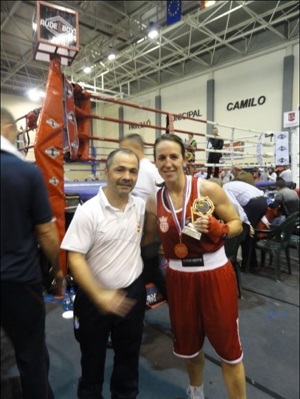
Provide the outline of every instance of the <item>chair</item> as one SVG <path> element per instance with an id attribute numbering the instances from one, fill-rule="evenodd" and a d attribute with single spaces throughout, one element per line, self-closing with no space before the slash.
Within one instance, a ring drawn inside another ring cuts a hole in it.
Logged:
<path id="1" fill-rule="evenodd" d="M 256 236 L 261 233 L 266 233 L 267 237 L 263 239 L 257 240 L 255 243 L 255 248 L 261 250 L 261 266 L 264 267 L 265 259 L 265 254 L 268 253 L 270 254 L 270 265 L 274 258 L 274 263 L 276 276 L 276 280 L 280 281 L 281 268 L 280 259 L 281 252 L 284 251 L 286 256 L 287 263 L 288 269 L 288 273 L 291 274 L 291 268 L 289 252 L 290 244 L 291 237 L 295 228 L 296 223 L 299 216 L 299 212 L 295 212 L 287 217 L 285 221 L 271 230 L 255 229 Z"/>
<path id="2" fill-rule="evenodd" d="M 299 217 L 297 221 L 296 220 L 296 225 L 290 239 L 289 247 L 292 248 L 296 248 L 299 254 L 300 244 L 300 222 Z"/>

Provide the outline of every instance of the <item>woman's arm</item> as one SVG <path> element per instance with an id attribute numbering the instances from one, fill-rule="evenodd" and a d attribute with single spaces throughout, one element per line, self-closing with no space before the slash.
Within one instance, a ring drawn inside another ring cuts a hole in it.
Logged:
<path id="1" fill-rule="evenodd" d="M 210 233 L 219 231 L 220 237 L 222 236 L 222 227 L 228 237 L 234 237 L 242 232 L 242 222 L 239 216 L 235 210 L 224 190 L 217 184 L 209 181 L 203 180 L 205 181 L 201 181 L 201 196 L 208 196 L 213 203 L 215 207 L 214 211 L 218 218 L 222 220 L 227 227 L 225 229 L 221 226 L 217 226 L 214 217 L 210 221 L 210 217 L 206 215 L 199 217 L 194 224 L 197 230 L 203 233 Z"/>

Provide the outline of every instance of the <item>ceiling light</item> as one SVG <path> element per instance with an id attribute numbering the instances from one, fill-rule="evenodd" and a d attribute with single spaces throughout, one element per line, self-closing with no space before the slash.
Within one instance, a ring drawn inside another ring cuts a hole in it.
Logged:
<path id="1" fill-rule="evenodd" d="M 149 24 L 148 34 L 148 38 L 152 39 L 156 39 L 159 35 L 159 31 L 155 23 L 151 21 Z"/>
<path id="2" fill-rule="evenodd" d="M 116 57 L 115 51 L 111 49 L 110 50 L 108 56 L 108 60 L 111 61 L 115 59 Z"/>
<path id="3" fill-rule="evenodd" d="M 43 98 L 45 97 L 45 92 L 41 90 L 39 90 L 35 88 L 28 90 L 27 94 L 30 100 L 35 102 L 39 101 Z"/>
<path id="4" fill-rule="evenodd" d="M 85 66 L 83 70 L 83 71 L 85 74 L 89 74 L 91 72 L 92 68 L 89 66 Z"/>
<path id="5" fill-rule="evenodd" d="M 217 1 L 203 0 L 205 1 L 201 1 L 200 4 L 201 9 L 203 9 L 211 6 L 215 4 L 216 2 Z"/>

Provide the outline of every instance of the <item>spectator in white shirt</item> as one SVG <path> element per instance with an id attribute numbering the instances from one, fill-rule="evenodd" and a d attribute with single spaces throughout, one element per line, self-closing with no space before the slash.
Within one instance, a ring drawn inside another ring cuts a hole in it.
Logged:
<path id="1" fill-rule="evenodd" d="M 268 181 L 275 182 L 276 182 L 277 176 L 277 175 L 274 168 L 272 167 L 269 168 Z"/>
<path id="2" fill-rule="evenodd" d="M 200 168 L 194 175 L 195 177 L 202 178 L 206 179 L 207 175 L 206 170 L 205 172 L 205 168 Z"/>
<path id="3" fill-rule="evenodd" d="M 269 223 L 265 215 L 268 207 L 266 198 L 264 196 L 264 192 L 253 185 L 242 181 L 234 180 L 223 185 L 223 189 L 231 193 L 235 197 L 237 201 L 243 208 L 246 214 L 251 225 L 254 229 L 261 219 L 268 227 Z M 241 243 L 242 249 L 242 255 L 243 259 L 242 263 L 242 267 L 246 267 L 246 262 L 249 258 L 250 264 L 253 269 L 257 267 L 257 262 L 256 258 L 253 253 L 249 255 L 249 249 L 251 246 L 253 238 L 249 236 Z"/>
<path id="4" fill-rule="evenodd" d="M 235 208 L 239 216 L 242 221 L 243 226 L 243 230 L 241 234 L 241 242 L 242 242 L 246 239 L 249 234 L 252 236 L 254 235 L 254 230 L 243 208 L 239 203 L 235 197 L 230 191 L 226 189 L 220 180 L 221 179 L 215 178 L 210 178 L 209 180 L 214 182 L 222 187 L 226 194 L 229 199 Z M 226 247 L 226 242 L 225 245 Z"/>
<path id="5" fill-rule="evenodd" d="M 231 170 L 229 169 L 223 169 L 223 170 L 220 175 L 220 178 L 222 182 L 222 183 L 226 184 L 225 183 L 230 181 L 234 179 L 234 176 Z"/>

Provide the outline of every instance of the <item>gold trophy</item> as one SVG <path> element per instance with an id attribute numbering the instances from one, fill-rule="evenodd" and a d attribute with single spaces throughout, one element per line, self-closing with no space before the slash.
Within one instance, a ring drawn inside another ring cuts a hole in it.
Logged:
<path id="1" fill-rule="evenodd" d="M 213 214 L 214 208 L 215 208 L 213 202 L 209 199 L 210 198 L 206 196 L 204 197 L 200 197 L 194 200 L 191 210 L 192 223 L 190 223 L 186 226 L 184 228 L 182 232 L 188 235 L 193 238 L 200 240 L 202 233 L 196 230 L 193 224 L 195 222 L 196 216 L 209 215 Z"/>

